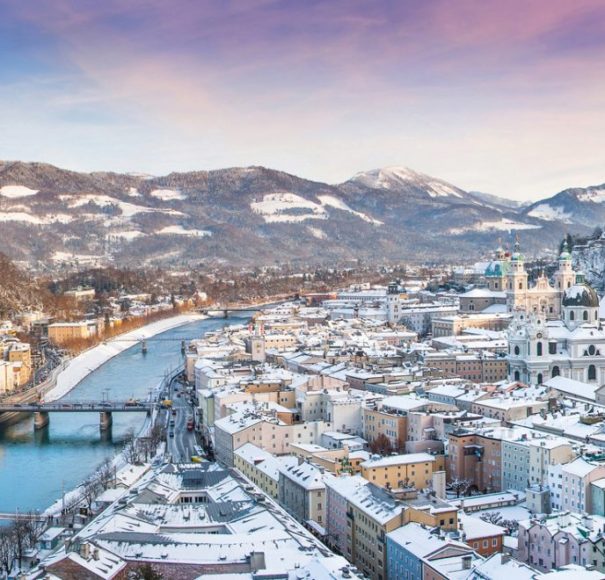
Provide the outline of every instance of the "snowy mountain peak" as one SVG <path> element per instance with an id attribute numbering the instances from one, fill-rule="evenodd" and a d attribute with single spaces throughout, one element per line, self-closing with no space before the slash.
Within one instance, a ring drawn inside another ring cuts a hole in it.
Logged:
<path id="1" fill-rule="evenodd" d="M 463 191 L 446 182 L 418 172 L 403 166 L 391 166 L 358 173 L 349 181 L 371 188 L 376 189 L 394 190 L 395 191 L 412 187 L 424 189 L 430 197 L 456 197 L 461 198 L 465 195 Z"/>

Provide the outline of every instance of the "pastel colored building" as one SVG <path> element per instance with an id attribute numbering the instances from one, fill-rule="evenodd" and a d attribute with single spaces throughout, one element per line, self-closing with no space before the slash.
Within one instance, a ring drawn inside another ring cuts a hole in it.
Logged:
<path id="1" fill-rule="evenodd" d="M 390 488 L 414 487 L 419 490 L 429 487 L 432 481 L 432 475 L 436 461 L 435 456 L 425 453 L 415 453 L 374 458 L 361 463 L 361 475 L 369 481 L 377 485 Z"/>

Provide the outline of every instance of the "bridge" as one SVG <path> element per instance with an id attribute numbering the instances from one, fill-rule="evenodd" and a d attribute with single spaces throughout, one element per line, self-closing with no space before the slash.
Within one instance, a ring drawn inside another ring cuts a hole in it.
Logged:
<path id="1" fill-rule="evenodd" d="M 83 413 L 98 412 L 100 416 L 100 430 L 106 430 L 110 428 L 112 423 L 112 412 L 144 412 L 150 415 L 154 407 L 154 402 L 144 402 L 136 401 L 81 401 L 63 402 L 59 401 L 48 403 L 0 403 L 0 413 L 8 412 L 29 413 L 34 415 L 34 429 L 41 429 L 49 425 L 49 413 L 72 413 L 76 412 Z"/>
<path id="2" fill-rule="evenodd" d="M 229 307 L 213 306 L 215 307 L 202 308 L 200 311 L 201 313 L 211 317 L 216 317 L 221 316 L 224 318 L 228 318 L 230 313 L 232 314 L 237 313 L 246 313 L 250 314 L 262 311 L 262 307 L 258 306 L 251 306 L 233 307 Z"/>

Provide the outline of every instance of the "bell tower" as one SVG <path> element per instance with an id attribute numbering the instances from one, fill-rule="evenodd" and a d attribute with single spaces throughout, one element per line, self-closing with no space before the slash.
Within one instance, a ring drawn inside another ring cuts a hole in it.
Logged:
<path id="1" fill-rule="evenodd" d="M 528 276 L 525 269 L 524 260 L 520 250 L 520 245 L 518 235 L 515 240 L 514 249 L 511 261 L 511 265 L 508 276 L 507 293 L 507 305 L 509 311 L 522 310 L 526 310 L 527 300 L 527 294 Z"/>
<path id="2" fill-rule="evenodd" d="M 558 262 L 558 269 L 555 275 L 555 280 L 556 288 L 562 293 L 569 288 L 575 283 L 575 274 L 572 267 L 572 261 L 566 239 L 564 240 L 561 253 Z"/>

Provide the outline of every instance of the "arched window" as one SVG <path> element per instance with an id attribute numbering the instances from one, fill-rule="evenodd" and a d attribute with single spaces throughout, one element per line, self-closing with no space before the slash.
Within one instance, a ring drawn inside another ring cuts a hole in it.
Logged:
<path id="1" fill-rule="evenodd" d="M 539 373 L 537 376 L 537 384 L 540 385 L 541 385 L 543 381 L 543 377 L 542 373 Z"/>
<path id="2" fill-rule="evenodd" d="M 514 348 L 514 354 L 518 356 L 520 353 L 520 349 L 518 345 L 517 344 Z"/>
<path id="3" fill-rule="evenodd" d="M 518 286 L 519 290 L 522 290 L 523 288 L 523 284 L 520 282 Z"/>
<path id="4" fill-rule="evenodd" d="M 514 380 L 516 381 L 520 381 L 520 374 L 518 370 L 517 369 L 514 373 Z"/>
<path id="5" fill-rule="evenodd" d="M 589 381 L 593 381 L 596 380 L 596 369 L 595 365 L 589 365 L 588 370 L 588 379 Z"/>
<path id="6" fill-rule="evenodd" d="M 569 315 L 569 319 L 570 321 L 574 321 L 575 317 L 575 315 L 574 311 L 570 311 Z"/>
<path id="7" fill-rule="evenodd" d="M 538 342 L 537 345 L 537 356 L 542 356 L 543 354 L 543 346 L 541 342 Z"/>
<path id="8" fill-rule="evenodd" d="M 583 311 L 583 320 L 586 321 L 588 320 L 588 311 L 584 310 L 586 311 Z"/>
<path id="9" fill-rule="evenodd" d="M 552 371 L 551 375 L 553 378 L 560 375 L 560 370 L 558 366 L 554 366 L 552 369 Z"/>

